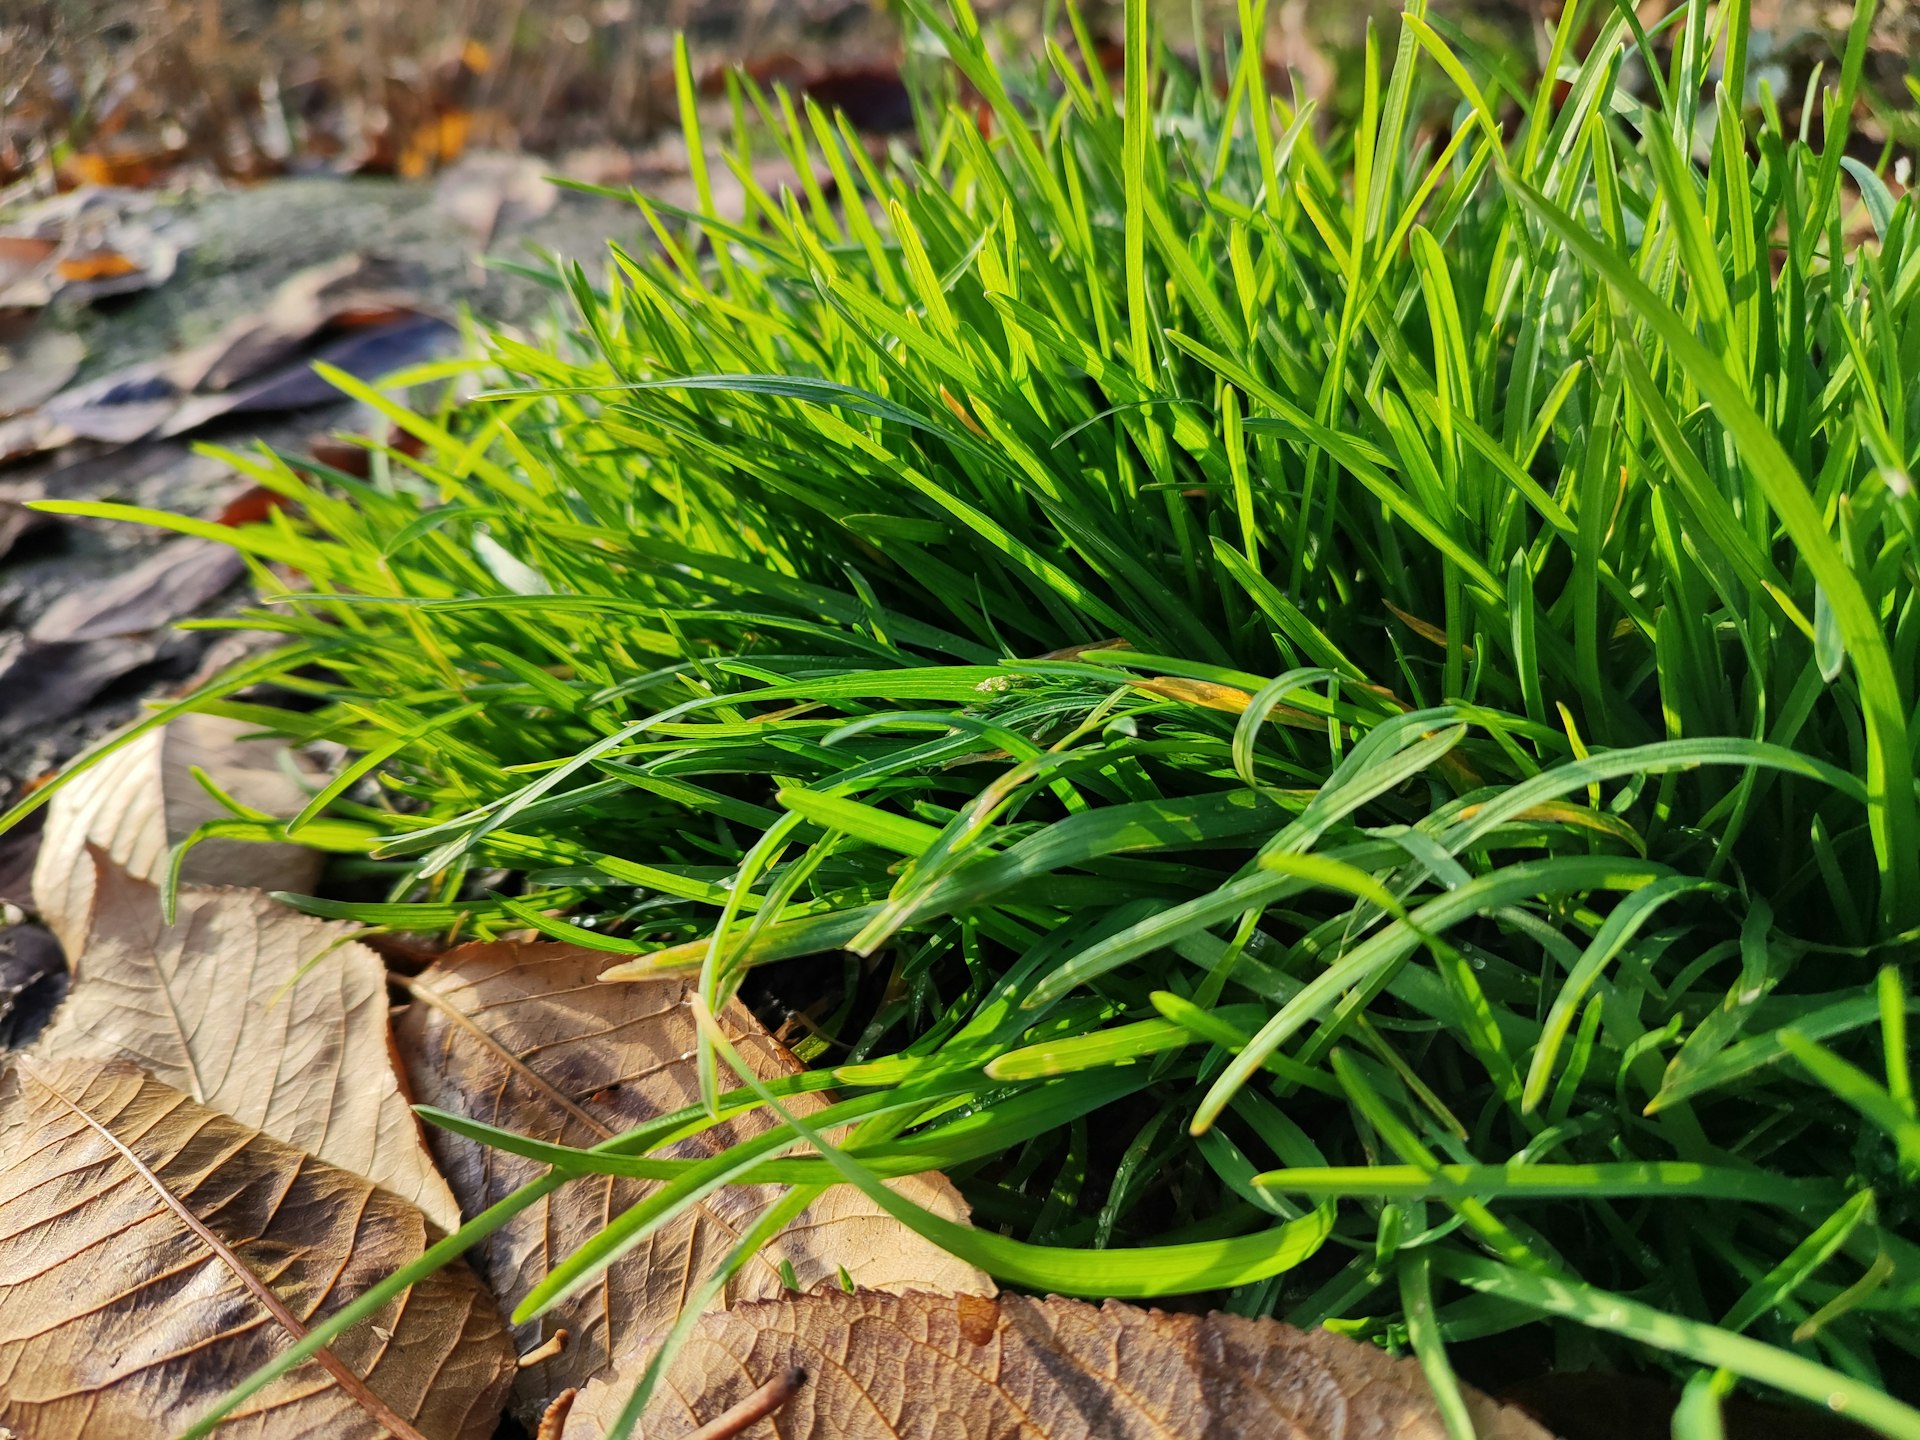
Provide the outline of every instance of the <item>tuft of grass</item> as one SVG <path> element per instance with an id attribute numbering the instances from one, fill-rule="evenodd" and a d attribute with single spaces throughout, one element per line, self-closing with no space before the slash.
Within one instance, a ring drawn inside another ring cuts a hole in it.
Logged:
<path id="1" fill-rule="evenodd" d="M 1693 1380 L 1676 1424 L 1709 1435 L 1731 1375 L 1910 1437 L 1920 1283 L 1905 959 L 1920 936 L 1914 705 L 1920 700 L 1920 208 L 1846 148 L 1873 6 L 1818 96 L 1819 145 L 1746 84 L 1746 7 L 1691 4 L 1646 27 L 1629 7 L 1571 3 L 1530 86 L 1415 0 L 1390 51 L 1370 36 L 1357 112 L 1327 123 L 1268 90 L 1256 0 L 1207 84 L 1161 54 L 1132 0 L 1124 82 L 1106 76 L 1079 31 L 1021 64 L 996 60 L 964 0 L 942 14 L 915 0 L 915 21 L 969 88 L 920 102 L 920 146 L 877 159 L 833 115 L 738 86 L 726 165 L 747 191 L 744 219 L 635 199 L 646 243 L 557 278 L 579 325 L 544 346 L 494 337 L 480 401 L 423 412 L 338 376 L 426 448 L 376 452 L 373 480 L 235 457 L 299 507 L 237 534 L 287 645 L 193 703 L 364 757 L 295 818 L 236 813 L 205 833 L 307 841 L 388 882 L 383 903 L 295 902 L 376 925 L 487 935 L 528 928 L 605 950 L 616 975 L 696 970 L 708 1006 L 782 961 L 828 956 L 809 1059 L 844 1098 L 827 1114 L 698 1165 L 647 1156 L 661 1135 L 779 1095 L 735 1088 L 718 1047 L 702 1050 L 707 1107 L 588 1153 L 434 1117 L 556 1164 L 550 1184 L 605 1168 L 671 1182 L 553 1273 L 534 1310 L 716 1180 L 860 1185 L 911 1225 L 1011 1283 L 1084 1295 L 1187 1296 L 1408 1347 L 1450 1396 L 1452 1354 L 1490 1335 L 1543 1363 L 1663 1366 Z M 975 1230 L 901 1203 L 879 1178 L 939 1165 L 972 1199 Z M 772 145 L 820 180 L 768 194 L 748 158 Z M 297 714 L 229 698 L 273 677 L 312 703 Z M 429 1254 L 441 1264 L 534 1191 Z M 65 507 L 192 529 L 196 522 L 94 504 Z"/>

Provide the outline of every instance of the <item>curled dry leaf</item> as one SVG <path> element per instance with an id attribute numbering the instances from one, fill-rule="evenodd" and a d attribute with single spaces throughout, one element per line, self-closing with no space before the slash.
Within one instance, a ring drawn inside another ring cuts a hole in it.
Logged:
<path id="1" fill-rule="evenodd" d="M 164 628 L 216 598 L 245 574 L 244 562 L 232 548 L 207 539 L 183 536 L 161 545 L 151 556 L 113 579 L 66 594 L 51 604 L 29 630 L 29 638 L 40 643 L 69 642 L 141 634 Z"/>
<path id="2" fill-rule="evenodd" d="M 178 436 L 227 415 L 313 408 L 338 402 L 342 392 L 313 368 L 320 361 L 360 378 L 370 381 L 448 352 L 458 339 L 455 327 L 438 316 L 395 310 L 391 323 L 367 324 L 343 330 L 307 353 L 225 392 L 187 395 L 159 429 L 163 436 Z"/>
<path id="3" fill-rule="evenodd" d="M 417 1210 L 369 1183 L 206 1108 L 127 1064 L 20 1061 L 0 1082 L 0 1424 L 24 1440 L 175 1435 L 232 1386 L 361 1292 L 422 1254 L 431 1229 Z M 497 1311 L 469 1271 L 456 1263 L 433 1274 L 256 1397 L 223 1434 L 481 1440 L 492 1434 L 514 1360 Z"/>
<path id="4" fill-rule="evenodd" d="M 200 768 L 239 803 L 273 815 L 291 816 L 307 799 L 300 785 L 280 766 L 286 748 L 277 741 L 249 738 L 255 727 L 219 717 L 190 714 L 142 736 L 94 764 L 52 799 L 32 882 L 36 909 L 71 957 L 79 953 L 91 910 L 94 872 L 85 855 L 90 842 L 138 879 L 158 879 L 170 848 L 204 822 L 227 814 L 195 779 L 191 770 Z M 321 858 L 301 846 L 214 840 L 189 851 L 181 876 L 185 883 L 221 883 L 265 889 L 308 890 L 318 878 Z"/>
<path id="5" fill-rule="evenodd" d="M 129 875 L 94 848 L 84 862 L 95 867 L 94 906 L 85 941 L 74 961 L 74 989 L 38 1048 L 47 1057 L 123 1058 L 202 1103 L 299 1150 L 372 1180 L 416 1206 L 444 1232 L 459 1227 L 458 1206 L 433 1166 L 392 1066 L 384 968 L 374 952 L 350 940 L 350 929 L 295 913 L 256 890 L 183 889 L 173 926 L 166 925 L 156 887 Z"/>
<path id="6" fill-rule="evenodd" d="M 180 390 L 167 378 L 159 361 L 141 361 L 65 390 L 46 401 L 38 417 L 51 428 L 37 437 L 40 448 L 53 448 L 75 439 L 93 440 L 110 445 L 128 444 L 149 434 L 173 413 L 180 401 Z"/>
<path id="7" fill-rule="evenodd" d="M 797 1369 L 808 1380 L 783 1400 L 770 1425 L 741 1433 L 793 1440 L 1000 1440 L 1074 1440 L 1093 1435 L 1105 1440 L 1235 1440 L 1256 1436 L 1293 1440 L 1443 1440 L 1447 1433 L 1420 1365 L 1345 1337 L 1227 1315 L 1169 1314 L 1110 1301 L 1102 1306 L 1055 1298 L 856 1294 L 825 1290 L 707 1314 L 661 1378 L 636 1434 L 649 1440 L 685 1436 Z M 568 1412 L 562 1440 L 602 1440 L 638 1377 L 587 1386 Z M 1466 1399 L 1480 1440 L 1552 1440 L 1527 1416 L 1470 1391 Z"/>
<path id="8" fill-rule="evenodd" d="M 0 234 L 0 308 L 37 308 L 51 299 L 52 287 L 50 278 L 53 261 L 59 248 L 57 240 L 40 235 Z"/>
<path id="9" fill-rule="evenodd" d="M 462 946 L 409 984 L 414 1000 L 396 1026 L 417 1100 L 536 1138 L 589 1147 L 668 1112 L 699 1104 L 690 986 L 678 978 L 618 987 L 596 981 L 606 956 L 572 945 L 500 943 Z M 518 1337 L 528 1350 L 559 1326 L 572 1332 L 564 1352 L 523 1369 L 517 1394 L 529 1410 L 650 1348 L 670 1328 L 691 1287 L 717 1268 L 738 1237 L 783 1190 L 779 1186 L 728 1186 L 654 1233 Z M 991 1291 L 987 1277 L 911 1233 L 857 1192 L 836 1186 L 733 1277 L 726 1304 L 783 1293 L 783 1261 L 803 1288 L 835 1277 L 842 1266 L 860 1287 Z M 496 1232 L 477 1253 L 477 1266 L 510 1311 L 557 1262 L 656 1187 L 606 1176 L 577 1179 Z M 464 1211 L 472 1216 L 546 1170 L 544 1166 L 448 1133 L 430 1132 L 430 1139 Z M 802 1068 L 736 1003 L 720 1016 L 723 1029 L 761 1077 L 784 1077 Z M 666 1148 L 669 1158 L 706 1158 L 772 1124 L 757 1112 Z M 926 1175 L 893 1182 L 904 1195 L 948 1217 L 961 1218 L 964 1205 L 944 1176 Z M 819 1096 L 797 1096 L 787 1103 L 804 1115 L 823 1107 Z"/>
<path id="10" fill-rule="evenodd" d="M 5 645 L 6 637 L 0 635 L 0 718 L 14 734 L 69 718 L 109 686 L 160 656 L 162 646 L 156 636 L 118 637 L 89 641 Z"/>
<path id="11" fill-rule="evenodd" d="M 393 317 L 415 305 L 413 298 L 398 288 L 398 271 L 391 262 L 359 253 L 296 273 L 281 285 L 261 312 L 235 320 L 215 339 L 174 359 L 168 366 L 169 377 L 183 390 L 224 391 L 290 360 L 325 327 L 349 315 L 362 315 L 378 307 Z"/>

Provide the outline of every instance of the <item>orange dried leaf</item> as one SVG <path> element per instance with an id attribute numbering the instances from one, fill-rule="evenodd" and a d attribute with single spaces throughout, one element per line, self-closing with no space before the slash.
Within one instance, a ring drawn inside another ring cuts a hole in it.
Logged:
<path id="1" fill-rule="evenodd" d="M 56 263 L 56 272 L 62 280 L 73 282 L 82 282 L 118 278 L 137 273 L 141 267 L 133 260 L 120 252 L 109 249 L 99 249 L 66 256 Z"/>

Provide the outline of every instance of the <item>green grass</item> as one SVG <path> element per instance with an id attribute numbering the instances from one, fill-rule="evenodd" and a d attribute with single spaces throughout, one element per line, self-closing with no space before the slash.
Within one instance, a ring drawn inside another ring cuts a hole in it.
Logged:
<path id="1" fill-rule="evenodd" d="M 1665 1367 L 1690 1379 L 1676 1433 L 1708 1436 L 1731 1376 L 1918 1437 L 1920 1147 L 1901 966 L 1920 936 L 1914 705 L 1920 701 L 1920 209 L 1846 149 L 1872 6 L 1798 128 L 1745 88 L 1745 6 L 1682 8 L 1649 32 L 1624 7 L 1578 6 L 1532 87 L 1416 3 L 1390 53 L 1370 42 L 1357 115 L 1297 114 L 1253 62 L 1265 6 L 1250 0 L 1212 87 L 1158 55 L 1134 0 L 1122 92 L 1068 48 L 1002 68 L 965 8 L 918 18 L 978 95 L 921 105 L 921 148 L 879 164 L 832 116 L 741 90 L 698 214 L 635 198 L 647 232 L 598 282 L 561 276 L 577 329 L 406 378 L 490 377 L 481 402 L 416 414 L 341 376 L 428 448 L 376 454 L 372 481 L 242 461 L 301 510 L 239 533 L 287 646 L 221 690 L 271 675 L 318 706 L 295 714 L 209 695 L 197 703 L 368 757 L 292 821 L 237 812 L 217 833 L 306 840 L 390 887 L 386 903 L 296 902 L 384 926 L 486 935 L 530 927 L 601 948 L 628 973 L 688 969 L 715 1006 L 761 965 L 828 955 L 828 1016 L 806 1055 L 839 1105 L 707 1162 L 654 1158 L 664 1138 L 780 1095 L 734 1075 L 711 1033 L 701 1053 L 708 1107 L 583 1153 L 433 1117 L 557 1165 L 667 1181 L 535 1293 L 535 1309 L 709 1187 L 749 1179 L 861 1186 L 917 1229 L 1013 1284 L 1090 1295 L 1189 1295 L 1409 1348 L 1450 1396 L 1449 1350 L 1489 1337 L 1563 1366 Z M 933 1165 L 962 1184 L 980 1228 L 964 1231 L 903 1203 L 877 1179 Z M 835 183 L 772 196 L 751 182 L 750 150 L 781 147 Z M 724 164 L 748 185 L 746 219 L 717 219 L 706 197 Z M 525 1192 L 428 1255 L 437 1264 L 537 1195 Z M 116 506 L 63 509 L 195 527 Z"/>

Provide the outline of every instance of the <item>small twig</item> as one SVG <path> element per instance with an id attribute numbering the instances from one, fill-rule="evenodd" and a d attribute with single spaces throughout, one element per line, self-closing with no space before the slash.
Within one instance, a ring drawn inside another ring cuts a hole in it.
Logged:
<path id="1" fill-rule="evenodd" d="M 567 1328 L 560 1327 L 544 1342 L 518 1357 L 517 1364 L 518 1368 L 525 1369 L 558 1356 L 564 1351 L 570 1337 Z"/>
<path id="2" fill-rule="evenodd" d="M 745 1399 L 684 1437 L 684 1440 L 730 1440 L 741 1435 L 752 1424 L 772 1414 L 798 1391 L 808 1378 L 805 1370 L 795 1367 L 765 1384 Z"/>

